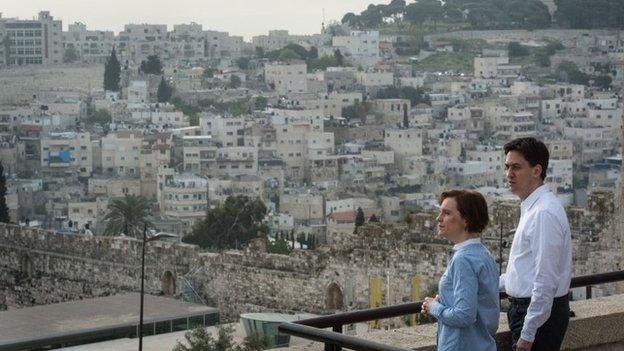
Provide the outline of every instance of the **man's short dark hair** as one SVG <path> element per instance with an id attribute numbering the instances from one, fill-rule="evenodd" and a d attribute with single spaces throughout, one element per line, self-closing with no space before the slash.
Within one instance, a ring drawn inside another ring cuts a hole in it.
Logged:
<path id="1" fill-rule="evenodd" d="M 532 137 L 516 138 L 504 145 L 504 152 L 506 156 L 511 151 L 516 151 L 523 155 L 523 156 L 529 163 L 533 167 L 539 164 L 542 168 L 541 175 L 542 182 L 546 178 L 549 159 L 549 152 L 546 146 L 543 142 Z"/>
<path id="2" fill-rule="evenodd" d="M 452 198 L 456 201 L 458 211 L 467 224 L 466 230 L 470 233 L 480 233 L 485 229 L 489 222 L 487 202 L 481 193 L 475 191 L 462 189 L 455 190 L 450 190 L 442 192 L 439 197 L 439 201 L 440 205 L 446 198 Z"/>

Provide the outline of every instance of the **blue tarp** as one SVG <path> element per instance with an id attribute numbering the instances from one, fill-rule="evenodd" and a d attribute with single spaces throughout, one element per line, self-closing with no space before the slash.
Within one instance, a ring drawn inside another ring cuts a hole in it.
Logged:
<path id="1" fill-rule="evenodd" d="M 58 156 L 61 160 L 63 162 L 70 162 L 71 156 L 70 152 L 68 151 L 60 151 L 58 154 Z"/>

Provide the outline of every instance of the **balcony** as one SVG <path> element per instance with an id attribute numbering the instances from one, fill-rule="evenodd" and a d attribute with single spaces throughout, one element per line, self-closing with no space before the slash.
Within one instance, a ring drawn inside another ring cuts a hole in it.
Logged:
<path id="1" fill-rule="evenodd" d="M 422 302 L 413 302 L 399 305 L 341 313 L 302 320 L 292 323 L 284 323 L 279 326 L 279 332 L 323 343 L 327 351 L 339 351 L 343 348 L 359 351 L 383 351 L 436 350 L 436 324 L 428 324 L 388 331 L 371 332 L 357 337 L 342 334 L 343 325 L 346 325 L 414 314 L 420 311 Z M 614 295 L 609 297 L 571 302 L 570 307 L 574 314 L 571 318 L 562 349 L 592 351 L 603 350 L 607 351 L 624 349 L 624 327 L 624 295 Z M 571 288 L 624 281 L 624 271 L 611 272 L 572 278 Z M 509 351 L 510 335 L 505 314 L 501 313 L 499 328 L 496 338 L 498 351 Z M 306 350 L 320 349 L 320 347 L 306 347 Z M 505 294 L 501 292 L 501 298 L 506 298 Z M 332 327 L 332 331 L 323 329 Z"/>

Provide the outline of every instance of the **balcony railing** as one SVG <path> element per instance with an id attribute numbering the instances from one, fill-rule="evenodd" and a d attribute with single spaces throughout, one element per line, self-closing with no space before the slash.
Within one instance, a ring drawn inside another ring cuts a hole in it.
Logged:
<path id="1" fill-rule="evenodd" d="M 344 347 L 352 350 L 361 351 L 408 351 L 408 350 L 342 334 L 343 325 L 365 322 L 420 313 L 422 301 L 391 306 L 340 313 L 312 318 L 290 323 L 283 323 L 278 328 L 279 332 L 315 341 L 324 343 L 326 351 L 339 351 Z M 614 282 L 624 281 L 624 270 L 576 277 L 572 278 L 570 287 L 574 288 Z M 500 293 L 501 299 L 508 297 L 505 293 Z M 332 331 L 323 329 L 332 327 Z"/>

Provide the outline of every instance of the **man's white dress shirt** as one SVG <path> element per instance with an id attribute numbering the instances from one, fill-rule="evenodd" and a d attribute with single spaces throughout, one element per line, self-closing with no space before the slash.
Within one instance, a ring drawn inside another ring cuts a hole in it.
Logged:
<path id="1" fill-rule="evenodd" d="M 553 298 L 568 295 L 572 271 L 572 261 L 571 232 L 565 211 L 556 196 L 552 194 L 546 185 L 542 185 L 531 193 L 521 204 L 521 217 L 513 239 L 506 271 L 500 278 L 500 288 L 510 296 L 518 298 L 531 298 L 521 334 L 522 339 L 529 342 L 533 342 L 538 328 L 543 325 L 550 316 Z"/>

